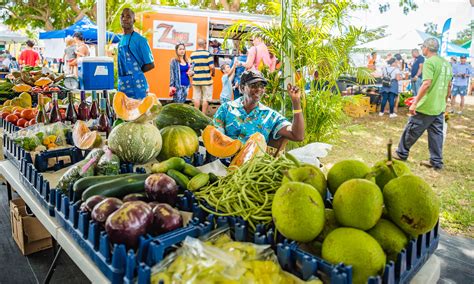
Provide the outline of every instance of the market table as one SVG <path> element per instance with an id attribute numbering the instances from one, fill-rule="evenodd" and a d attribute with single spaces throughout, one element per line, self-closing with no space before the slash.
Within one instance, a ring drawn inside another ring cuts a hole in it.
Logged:
<path id="1" fill-rule="evenodd" d="M 87 277 L 93 283 L 111 283 L 74 240 L 68 232 L 57 222 L 55 218 L 50 216 L 48 212 L 35 197 L 30 190 L 25 187 L 20 181 L 20 173 L 10 160 L 0 161 L 0 176 L 3 176 L 9 188 L 14 189 L 49 232 L 59 245 L 69 256 Z M 430 258 L 410 282 L 411 284 L 426 283 L 435 283 L 439 279 L 440 271 L 440 262 L 436 256 L 432 255 Z M 55 175 L 46 174 L 50 178 L 54 179 Z M 53 183 L 58 182 L 53 180 Z M 61 170 L 65 171 L 66 169 Z"/>
<path id="2" fill-rule="evenodd" d="M 92 261 L 59 223 L 54 219 L 56 218 L 50 216 L 47 210 L 40 203 L 32 193 L 20 183 L 20 174 L 18 169 L 8 160 L 0 161 L 0 175 L 4 177 L 8 187 L 13 188 L 29 207 L 34 214 L 61 247 L 75 263 L 92 283 L 109 283 L 109 281 Z"/>

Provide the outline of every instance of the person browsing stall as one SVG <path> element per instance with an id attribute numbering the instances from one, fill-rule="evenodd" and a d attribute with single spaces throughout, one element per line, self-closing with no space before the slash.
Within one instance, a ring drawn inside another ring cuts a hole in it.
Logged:
<path id="1" fill-rule="evenodd" d="M 123 92 L 129 97 L 137 99 L 143 99 L 147 94 L 149 87 L 144 73 L 145 73 L 151 70 L 155 67 L 154 60 L 150 47 L 146 38 L 134 31 L 135 15 L 133 11 L 129 8 L 125 8 L 122 12 L 120 20 L 121 26 L 123 30 L 123 35 L 119 44 L 118 51 L 118 85 L 119 91 Z"/>
<path id="2" fill-rule="evenodd" d="M 244 72 L 241 77 L 240 90 L 243 96 L 236 100 L 227 102 L 220 106 L 215 115 L 213 121 L 214 126 L 231 138 L 238 139 L 244 144 L 252 134 L 259 132 L 264 136 L 267 142 L 272 139 L 277 140 L 283 137 L 289 140 L 296 141 L 302 141 L 304 138 L 304 120 L 301 108 L 300 91 L 297 87 L 288 85 L 287 89 L 293 105 L 293 122 L 291 123 L 283 116 L 276 111 L 262 104 L 260 101 L 264 94 L 267 81 L 260 72 L 252 70 Z"/>

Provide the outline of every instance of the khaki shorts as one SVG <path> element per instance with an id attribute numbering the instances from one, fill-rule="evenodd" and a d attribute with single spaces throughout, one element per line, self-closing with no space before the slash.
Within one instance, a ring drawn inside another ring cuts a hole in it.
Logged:
<path id="1" fill-rule="evenodd" d="M 193 100 L 201 100 L 210 101 L 212 98 L 213 89 L 213 85 L 206 85 L 202 86 L 193 86 Z"/>

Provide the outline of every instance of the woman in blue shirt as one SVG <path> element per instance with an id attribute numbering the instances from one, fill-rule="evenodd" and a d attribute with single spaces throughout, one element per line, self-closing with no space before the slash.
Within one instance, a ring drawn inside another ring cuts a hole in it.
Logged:
<path id="1" fill-rule="evenodd" d="M 188 95 L 189 88 L 190 84 L 189 76 L 191 75 L 191 67 L 187 57 L 186 56 L 186 52 L 185 45 L 182 43 L 175 45 L 176 57 L 171 60 L 170 67 L 170 96 L 173 96 L 173 102 L 184 103 Z"/>

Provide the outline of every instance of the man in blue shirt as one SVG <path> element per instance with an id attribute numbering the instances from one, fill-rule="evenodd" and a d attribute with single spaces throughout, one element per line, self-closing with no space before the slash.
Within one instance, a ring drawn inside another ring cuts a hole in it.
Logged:
<path id="1" fill-rule="evenodd" d="M 412 50 L 412 55 L 414 59 L 411 70 L 411 83 L 413 96 L 417 95 L 422 83 L 422 72 L 423 66 L 425 59 L 419 52 L 417 48 Z"/>
<path id="2" fill-rule="evenodd" d="M 451 110 L 452 114 L 455 110 L 456 98 L 459 95 L 461 98 L 460 104 L 460 108 L 457 114 L 461 115 L 464 107 L 464 98 L 467 94 L 467 89 L 469 82 L 470 78 L 473 74 L 472 66 L 466 62 L 466 56 L 464 55 L 460 57 L 460 62 L 453 65 L 453 85 L 451 101 Z"/>
<path id="3" fill-rule="evenodd" d="M 129 97 L 137 99 L 142 99 L 146 96 L 149 89 L 144 73 L 154 69 L 154 59 L 150 48 L 147 39 L 134 31 L 135 15 L 133 11 L 129 8 L 125 8 L 122 12 L 120 20 L 123 31 L 123 35 L 119 44 L 118 51 L 118 87 L 119 91 L 123 92 Z"/>
<path id="4" fill-rule="evenodd" d="M 298 88 L 289 84 L 287 90 L 291 99 L 293 107 L 293 122 L 291 123 L 283 116 L 274 110 L 262 104 L 260 100 L 264 94 L 267 81 L 258 71 L 251 70 L 243 72 L 241 79 L 240 90 L 243 96 L 236 100 L 227 102 L 221 105 L 214 116 L 213 124 L 223 133 L 232 138 L 237 139 L 244 143 L 248 140 L 251 135 L 257 132 L 261 133 L 265 138 L 267 143 L 271 140 L 277 140 L 282 137 L 289 140 L 296 141 L 302 141 L 304 138 L 304 120 L 301 107 L 300 92 Z"/>

